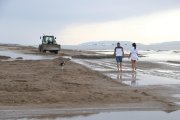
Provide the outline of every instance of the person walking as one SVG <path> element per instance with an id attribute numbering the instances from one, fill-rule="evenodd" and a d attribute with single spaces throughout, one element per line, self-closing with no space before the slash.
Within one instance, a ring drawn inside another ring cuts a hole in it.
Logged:
<path id="1" fill-rule="evenodd" d="M 131 57 L 132 69 L 134 72 L 137 68 L 138 52 L 138 51 L 136 47 L 136 43 L 133 43 L 132 46 L 129 56 L 130 59 Z"/>
<path id="2" fill-rule="evenodd" d="M 117 65 L 117 67 L 118 71 L 122 71 L 122 60 L 124 56 L 124 51 L 122 46 L 121 48 L 119 41 L 117 44 L 117 48 L 116 46 L 114 50 L 114 55 L 116 59 Z"/>

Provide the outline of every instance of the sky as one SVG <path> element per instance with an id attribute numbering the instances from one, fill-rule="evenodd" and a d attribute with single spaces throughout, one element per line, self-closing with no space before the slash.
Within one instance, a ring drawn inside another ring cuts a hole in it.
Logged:
<path id="1" fill-rule="evenodd" d="M 28 45 L 37 45 L 41 43 L 40 36 L 44 34 L 49 35 L 56 35 L 58 44 L 69 45 L 73 45 L 82 43 L 86 42 L 97 41 L 110 41 L 108 40 L 116 41 L 129 41 L 146 44 L 155 43 L 165 42 L 170 41 L 180 41 L 180 33 L 179 35 L 180 27 L 180 0 L 0 0 L 0 43 L 8 43 Z"/>

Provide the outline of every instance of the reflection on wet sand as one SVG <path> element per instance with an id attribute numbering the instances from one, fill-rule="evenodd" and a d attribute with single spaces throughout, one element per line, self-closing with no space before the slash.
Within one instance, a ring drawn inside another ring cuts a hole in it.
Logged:
<path id="1" fill-rule="evenodd" d="M 118 73 L 117 74 L 117 79 L 121 81 L 122 81 L 122 72 Z"/>
<path id="2" fill-rule="evenodd" d="M 133 74 L 132 75 L 131 86 L 136 86 L 136 71 L 131 73 Z"/>
<path id="3" fill-rule="evenodd" d="M 130 81 L 130 86 L 136 86 L 137 84 L 136 80 L 137 72 L 136 71 L 134 72 L 128 73 L 131 74 L 131 77 L 128 77 L 128 81 L 127 78 L 125 76 L 126 73 L 120 72 L 117 73 L 117 80 L 122 83 L 125 82 Z M 124 77 L 123 78 L 123 76 L 124 76 Z"/>

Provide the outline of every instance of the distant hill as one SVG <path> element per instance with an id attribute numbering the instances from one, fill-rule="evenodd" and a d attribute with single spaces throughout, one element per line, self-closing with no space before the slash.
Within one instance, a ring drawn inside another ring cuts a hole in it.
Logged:
<path id="1" fill-rule="evenodd" d="M 173 41 L 171 42 L 166 42 L 154 44 L 149 45 L 145 46 L 146 48 L 154 50 L 180 50 L 180 41 Z M 144 47 L 143 49 L 145 49 Z"/>
<path id="2" fill-rule="evenodd" d="M 128 41 L 99 41 L 97 42 L 88 42 L 77 45 L 73 46 L 75 45 L 64 45 L 61 47 L 67 49 L 71 49 L 86 50 L 111 50 L 115 48 L 117 44 L 117 42 L 121 42 L 120 43 L 122 47 L 123 45 L 124 49 L 129 49 L 131 46 L 132 42 Z"/>
<path id="3" fill-rule="evenodd" d="M 80 48 L 87 49 L 97 49 L 101 50 L 108 49 L 106 50 L 113 49 L 117 46 L 117 42 L 120 42 L 118 41 L 101 41 L 97 42 L 89 42 L 78 45 Z M 128 41 L 120 41 L 121 47 L 122 45 L 125 49 L 131 47 L 132 42 Z"/>
<path id="4" fill-rule="evenodd" d="M 118 44 L 116 43 L 120 41 L 118 41 L 100 41 L 96 42 L 88 42 L 80 44 L 81 46 L 86 45 L 92 45 L 90 46 L 95 45 L 98 46 L 96 45 L 103 46 L 109 46 Z M 131 42 L 129 41 L 121 41 L 119 42 L 122 44 L 126 45 L 127 44 L 131 44 Z"/>
<path id="5" fill-rule="evenodd" d="M 118 42 L 120 42 L 121 46 L 123 46 L 125 50 L 129 50 L 131 48 L 132 42 L 128 41 L 98 41 L 96 42 L 90 42 L 84 43 L 77 45 L 67 46 L 69 45 L 62 46 L 62 48 L 71 49 L 88 50 L 111 50 L 115 48 L 117 43 Z M 146 45 L 138 43 L 137 42 L 138 49 L 145 50 L 180 50 L 180 41 L 174 41 L 170 42 L 167 42 L 154 44 Z"/>

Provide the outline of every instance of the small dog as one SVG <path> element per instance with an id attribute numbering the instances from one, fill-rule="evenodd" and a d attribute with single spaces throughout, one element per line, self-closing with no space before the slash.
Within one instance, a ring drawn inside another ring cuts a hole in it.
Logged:
<path id="1" fill-rule="evenodd" d="M 65 61 L 63 61 L 59 64 L 61 67 L 65 65 Z"/>
<path id="2" fill-rule="evenodd" d="M 71 60 L 70 58 L 66 58 L 68 59 L 61 60 L 60 64 L 58 65 L 61 66 L 62 71 L 64 69 L 64 65 L 67 64 L 65 63 Z"/>

